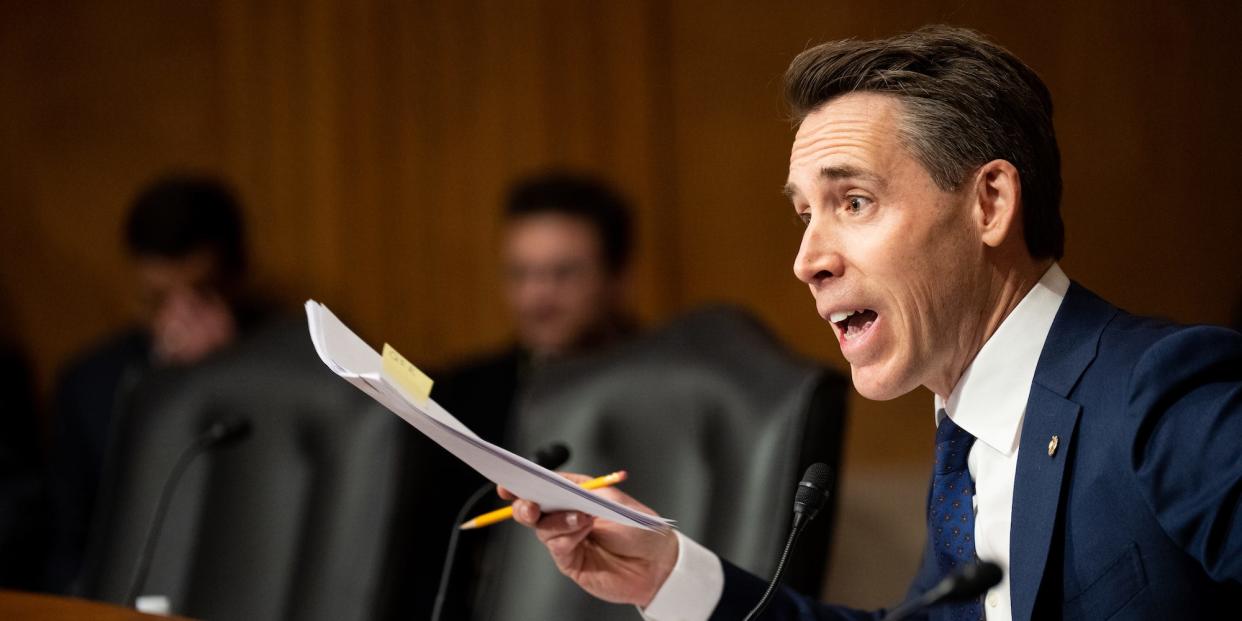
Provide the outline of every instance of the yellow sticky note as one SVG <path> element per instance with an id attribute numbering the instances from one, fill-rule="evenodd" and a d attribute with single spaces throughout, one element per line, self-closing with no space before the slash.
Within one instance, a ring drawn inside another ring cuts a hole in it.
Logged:
<path id="1" fill-rule="evenodd" d="M 428 400 L 434 381 L 411 363 L 387 343 L 384 343 L 382 355 L 382 368 L 385 375 L 393 380 L 409 394 L 420 401 Z"/>

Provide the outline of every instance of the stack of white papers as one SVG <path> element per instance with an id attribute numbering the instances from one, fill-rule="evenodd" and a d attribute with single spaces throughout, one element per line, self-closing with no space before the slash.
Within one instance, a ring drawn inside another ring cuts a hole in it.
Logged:
<path id="1" fill-rule="evenodd" d="M 383 358 L 337 318 L 327 307 L 312 300 L 305 304 L 311 338 L 320 357 L 331 370 L 367 394 L 489 480 L 507 488 L 519 497 L 538 503 L 545 512 L 575 510 L 626 525 L 652 530 L 669 528 L 672 521 L 617 504 L 582 488 L 549 470 L 480 438 L 427 395 L 413 394 L 408 378 L 398 377 L 385 366 Z"/>

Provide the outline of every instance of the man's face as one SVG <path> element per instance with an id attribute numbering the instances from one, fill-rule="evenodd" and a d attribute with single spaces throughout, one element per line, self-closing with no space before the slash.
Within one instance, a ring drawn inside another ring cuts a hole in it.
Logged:
<path id="1" fill-rule="evenodd" d="M 971 218 L 972 191 L 943 192 L 901 143 L 897 133 L 903 108 L 893 97 L 872 93 L 854 93 L 834 99 L 805 118 L 792 145 L 787 192 L 806 227 L 794 267 L 797 277 L 808 284 L 820 316 L 829 321 L 852 371 L 854 385 L 861 395 L 873 399 L 893 399 L 922 384 L 945 396 L 972 355 L 975 333 L 984 320 L 979 295 L 987 281 L 984 250 Z"/>
<path id="2" fill-rule="evenodd" d="M 199 251 L 180 258 L 145 256 L 136 258 L 135 267 L 156 360 L 163 363 L 187 364 L 199 361 L 232 342 L 236 336 L 235 318 L 228 302 L 219 290 L 218 265 L 215 254 L 209 251 Z"/>
<path id="3" fill-rule="evenodd" d="M 503 252 L 504 257 L 506 297 L 516 324 L 519 341 L 539 356 L 563 354 L 574 349 L 611 319 L 618 301 L 619 279 L 606 268 L 600 240 L 590 224 L 574 217 L 555 213 L 542 213 L 519 217 L 509 223 Z"/>

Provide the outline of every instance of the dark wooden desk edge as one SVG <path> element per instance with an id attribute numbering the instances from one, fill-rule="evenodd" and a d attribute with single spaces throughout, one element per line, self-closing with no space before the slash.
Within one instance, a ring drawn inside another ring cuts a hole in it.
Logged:
<path id="1" fill-rule="evenodd" d="M 83 599 L 0 589 L 0 619 L 7 621 L 57 621 L 69 619 L 88 621 L 192 621 L 183 617 L 169 617 L 145 614 L 126 607 Z"/>

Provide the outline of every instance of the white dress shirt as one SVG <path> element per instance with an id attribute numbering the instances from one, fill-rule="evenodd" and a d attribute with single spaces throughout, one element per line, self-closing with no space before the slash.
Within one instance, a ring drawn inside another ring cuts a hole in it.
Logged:
<path id="1" fill-rule="evenodd" d="M 1012 618 L 1008 572 L 1012 500 L 1022 423 L 1033 378 L 1045 340 L 1070 284 L 1062 269 L 1055 263 L 998 327 L 963 374 L 947 400 L 935 396 L 936 424 L 940 423 L 941 408 L 960 427 L 977 438 L 968 458 L 968 468 L 975 485 L 975 527 L 977 557 L 997 563 L 1004 571 L 1003 581 L 986 594 L 984 611 L 987 621 L 1008 621 Z M 672 573 L 642 614 L 649 621 L 695 621 L 708 619 L 723 590 L 723 569 L 717 556 L 678 532 L 679 555 Z"/>

